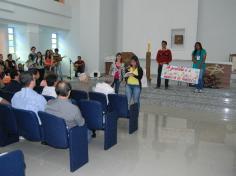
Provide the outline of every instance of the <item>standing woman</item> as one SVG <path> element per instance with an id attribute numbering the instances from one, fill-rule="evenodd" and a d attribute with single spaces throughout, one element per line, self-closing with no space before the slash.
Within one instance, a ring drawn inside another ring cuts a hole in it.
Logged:
<path id="1" fill-rule="evenodd" d="M 45 71 L 44 64 L 44 60 L 43 56 L 41 52 L 37 52 L 36 67 L 39 72 L 40 76 L 38 80 L 39 83 L 41 83 L 41 82 L 44 78 Z"/>
<path id="2" fill-rule="evenodd" d="M 121 53 L 117 53 L 116 55 L 116 59 L 114 65 L 113 63 L 112 72 L 113 77 L 114 75 L 114 80 L 111 86 L 114 87 L 115 87 L 115 93 L 118 94 L 119 92 L 119 90 L 120 84 L 124 77 L 124 72 L 125 72 L 124 68 L 124 64 L 122 62 L 122 57 Z"/>
<path id="3" fill-rule="evenodd" d="M 198 93 L 202 93 L 203 85 L 204 87 L 204 82 L 203 78 L 205 71 L 206 67 L 205 60 L 206 62 L 207 53 L 205 49 L 203 49 L 202 44 L 200 42 L 196 42 L 194 50 L 192 54 L 193 68 L 200 69 L 200 73 L 198 83 L 196 86 L 196 88 L 195 92 Z"/>
<path id="4" fill-rule="evenodd" d="M 53 63 L 54 65 L 53 56 L 53 52 L 50 50 L 46 50 L 45 57 L 45 59 L 44 63 L 46 71 L 53 71 Z"/>
<path id="5" fill-rule="evenodd" d="M 128 99 L 128 103 L 131 104 L 132 98 L 134 103 L 138 103 L 138 104 L 140 108 L 140 96 L 142 87 L 141 80 L 143 76 L 143 70 L 140 65 L 138 57 L 135 54 L 131 59 L 130 63 L 130 67 L 126 70 L 125 78 L 126 76 L 126 94 Z"/>

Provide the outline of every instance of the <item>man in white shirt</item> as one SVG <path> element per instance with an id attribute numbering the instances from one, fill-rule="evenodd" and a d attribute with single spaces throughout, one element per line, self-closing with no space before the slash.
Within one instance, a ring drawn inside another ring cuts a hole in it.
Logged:
<path id="1" fill-rule="evenodd" d="M 23 86 L 23 88 L 18 92 L 14 95 L 11 101 L 12 105 L 12 107 L 19 109 L 27 110 L 32 111 L 36 113 L 36 115 L 38 115 L 38 111 L 44 111 L 46 106 L 47 102 L 44 97 L 33 90 L 33 89 L 35 86 L 35 79 L 33 78 L 33 74 L 29 72 L 22 72 L 20 76 L 20 81 Z M 38 116 L 39 123 L 41 126 L 41 122 L 39 117 Z"/>
<path id="2" fill-rule="evenodd" d="M 47 86 L 45 86 L 42 92 L 42 95 L 49 96 L 56 98 L 57 96 L 55 89 L 55 87 L 57 83 L 58 76 L 56 74 L 52 73 L 48 75 L 47 74 L 46 80 Z"/>

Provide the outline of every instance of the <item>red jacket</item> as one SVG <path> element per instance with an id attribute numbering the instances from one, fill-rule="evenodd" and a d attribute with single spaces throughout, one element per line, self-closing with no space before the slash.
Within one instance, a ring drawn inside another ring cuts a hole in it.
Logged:
<path id="1" fill-rule="evenodd" d="M 156 61 L 160 64 L 160 63 L 164 63 L 169 64 L 172 60 L 172 55 L 171 50 L 167 49 L 168 50 L 159 50 L 156 57 Z"/>

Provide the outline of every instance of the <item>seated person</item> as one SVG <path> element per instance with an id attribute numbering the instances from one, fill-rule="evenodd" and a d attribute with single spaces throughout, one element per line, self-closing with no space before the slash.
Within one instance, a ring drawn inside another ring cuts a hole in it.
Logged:
<path id="1" fill-rule="evenodd" d="M 19 81 L 19 77 L 20 75 L 18 71 L 14 70 L 13 70 L 10 72 L 11 82 L 5 86 L 3 90 L 10 92 L 15 93 L 21 90 L 22 87 Z"/>
<path id="2" fill-rule="evenodd" d="M 39 83 L 40 79 L 39 81 L 40 75 L 39 71 L 35 68 L 32 68 L 32 70 L 31 68 L 29 72 L 33 74 L 33 78 L 34 78 L 36 82 L 36 86 L 40 86 L 40 81 Z"/>
<path id="3" fill-rule="evenodd" d="M 44 97 L 33 90 L 33 89 L 35 86 L 35 80 L 32 73 L 28 72 L 22 72 L 20 76 L 20 83 L 22 84 L 23 88 L 18 92 L 14 95 L 11 101 L 12 105 L 12 107 L 19 109 L 27 110 L 35 112 L 37 115 L 38 111 L 44 111 L 46 106 L 47 102 Z M 38 117 L 39 123 L 41 125 L 40 117 L 39 119 Z"/>
<path id="4" fill-rule="evenodd" d="M 0 104 L 10 105 L 10 103 L 6 100 L 1 97 L 0 98 Z"/>
<path id="5" fill-rule="evenodd" d="M 85 69 L 85 62 L 83 61 L 81 56 L 78 56 L 78 58 L 76 62 L 74 63 L 75 77 L 78 77 L 78 73 L 84 73 Z"/>
<path id="6" fill-rule="evenodd" d="M 72 104 L 69 98 L 72 87 L 71 87 L 70 83 L 63 81 L 59 81 L 56 86 L 57 99 L 51 100 L 48 102 L 46 107 L 45 112 L 56 116 L 61 118 L 65 120 L 68 129 L 72 128 L 76 126 L 83 126 L 85 122 L 78 107 Z"/>
<path id="7" fill-rule="evenodd" d="M 56 92 L 55 91 L 55 87 L 57 83 L 58 76 L 54 73 L 51 73 L 46 76 L 46 80 L 47 86 L 45 86 L 42 92 L 42 95 L 49 96 L 56 98 L 57 96 Z"/>

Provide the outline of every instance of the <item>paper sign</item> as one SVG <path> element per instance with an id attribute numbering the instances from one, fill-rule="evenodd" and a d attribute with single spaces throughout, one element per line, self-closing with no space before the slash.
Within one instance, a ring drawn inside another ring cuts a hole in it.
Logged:
<path id="1" fill-rule="evenodd" d="M 190 68 L 181 66 L 163 65 L 163 68 L 161 77 L 164 79 L 168 79 L 176 81 L 184 82 L 194 84 L 198 84 L 199 75 L 200 73 L 200 69 Z"/>

